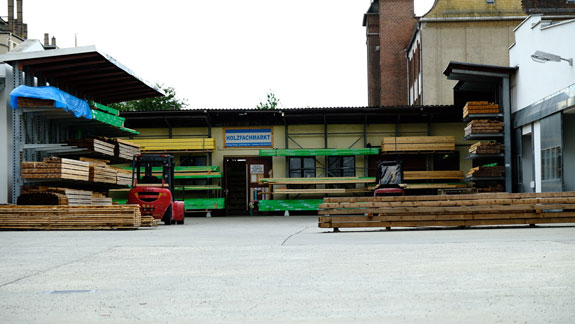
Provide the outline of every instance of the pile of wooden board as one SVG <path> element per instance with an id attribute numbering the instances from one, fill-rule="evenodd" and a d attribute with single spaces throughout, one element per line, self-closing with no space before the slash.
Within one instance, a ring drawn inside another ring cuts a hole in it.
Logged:
<path id="1" fill-rule="evenodd" d="M 491 120 L 483 119 L 476 120 L 471 120 L 465 128 L 465 137 L 474 134 L 495 134 L 502 133 L 504 129 L 504 123 L 500 121 Z"/>
<path id="2" fill-rule="evenodd" d="M 465 118 L 471 114 L 496 114 L 500 113 L 500 109 L 498 104 L 490 103 L 487 101 L 468 101 L 464 107 L 463 112 L 463 118 Z"/>
<path id="3" fill-rule="evenodd" d="M 117 174 L 116 182 L 118 185 L 129 186 L 132 184 L 132 172 L 133 171 L 120 168 L 113 168 L 116 170 Z"/>
<path id="4" fill-rule="evenodd" d="M 114 145 L 114 157 L 122 159 L 132 161 L 134 155 L 140 154 L 140 146 L 136 144 L 129 141 L 113 138 L 101 137 L 97 137 L 97 139 L 108 143 Z"/>
<path id="5" fill-rule="evenodd" d="M 91 154 L 102 155 L 110 157 L 114 157 L 115 144 L 111 144 L 99 139 L 92 138 L 88 139 L 70 140 L 66 141 L 70 145 L 85 148 L 89 151 L 87 153 Z"/>
<path id="6" fill-rule="evenodd" d="M 49 158 L 45 158 L 43 162 L 21 162 L 21 176 L 25 179 L 58 179 L 89 181 L 89 163 L 70 159 L 50 157 Z"/>
<path id="7" fill-rule="evenodd" d="M 486 143 L 478 142 L 474 144 L 469 148 L 469 153 L 476 154 L 499 154 L 503 152 L 504 152 L 505 146 L 506 145 L 494 142 L 488 142 Z"/>
<path id="8" fill-rule="evenodd" d="M 34 98 L 26 97 L 18 97 L 17 100 L 18 107 L 54 107 L 54 100 L 50 100 Z"/>
<path id="9" fill-rule="evenodd" d="M 484 177 L 503 177 L 505 173 L 505 167 L 503 166 L 478 166 L 480 167 L 476 167 L 472 168 L 468 171 L 466 176 L 469 177 L 479 178 Z"/>
<path id="10" fill-rule="evenodd" d="M 112 198 L 107 197 L 104 195 L 100 193 L 94 192 L 91 196 L 91 205 L 96 206 L 110 206 L 113 204 L 112 199 Z"/>
<path id="11" fill-rule="evenodd" d="M 460 179 L 464 179 L 463 172 L 459 170 L 455 170 L 451 171 L 403 171 L 403 180 L 407 181 L 412 180 L 437 180 Z"/>
<path id="12" fill-rule="evenodd" d="M 119 229 L 136 229 L 141 226 L 141 217 L 139 205 L 89 206 L 24 206 L 2 205 L 0 208 L 0 230 L 96 230 Z"/>
<path id="13" fill-rule="evenodd" d="M 69 205 L 73 206 L 82 205 L 91 205 L 93 192 L 92 191 L 80 190 L 56 187 L 38 186 L 34 186 L 32 187 L 25 187 L 22 189 L 22 193 L 18 199 L 18 205 Z"/>
<path id="14" fill-rule="evenodd" d="M 159 220 L 153 218 L 153 216 L 149 215 L 142 215 L 141 218 L 141 223 L 140 227 L 157 227 L 158 225 Z"/>
<path id="15" fill-rule="evenodd" d="M 184 151 L 190 151 L 209 152 L 215 150 L 215 138 L 167 138 L 161 139 L 139 138 L 131 139 L 127 142 L 140 146 L 140 150 L 143 152 L 161 152 Z"/>
<path id="16" fill-rule="evenodd" d="M 382 141 L 382 152 L 395 152 L 418 151 L 451 151 L 455 150 L 455 140 L 453 136 L 417 136 L 413 137 L 384 137 Z"/>
<path id="17" fill-rule="evenodd" d="M 319 228 L 388 227 L 463 226 L 519 224 L 575 223 L 575 192 L 557 192 L 555 193 L 499 193 L 427 196 L 365 197 L 341 198 L 325 198 L 324 203 L 319 205 Z"/>
<path id="18" fill-rule="evenodd" d="M 109 161 L 105 160 L 82 157 L 81 156 L 80 161 L 88 162 L 90 166 L 89 177 L 89 181 L 103 183 L 117 184 L 117 169 L 113 168 L 108 165 Z"/>

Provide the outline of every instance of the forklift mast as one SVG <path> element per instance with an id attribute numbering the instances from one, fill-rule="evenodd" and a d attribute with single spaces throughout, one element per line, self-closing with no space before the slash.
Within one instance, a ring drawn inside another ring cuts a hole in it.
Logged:
<path id="1" fill-rule="evenodd" d="M 167 186 L 172 194 L 172 200 L 174 200 L 174 158 L 172 155 L 164 154 L 141 154 L 139 155 L 135 155 L 132 162 L 132 186 L 139 184 L 163 184 Z M 162 171 L 162 176 L 159 178 L 153 174 L 153 168 L 161 167 Z"/>

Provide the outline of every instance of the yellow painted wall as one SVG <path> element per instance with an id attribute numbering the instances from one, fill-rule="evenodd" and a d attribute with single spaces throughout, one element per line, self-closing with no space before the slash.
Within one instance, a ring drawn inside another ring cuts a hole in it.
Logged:
<path id="1" fill-rule="evenodd" d="M 424 18 L 435 18 L 458 17 L 493 17 L 516 16 L 525 16 L 521 6 L 521 0 L 497 0 L 492 3 L 488 3 L 484 0 L 477 0 L 473 1 L 465 0 L 436 0 L 432 8 L 429 12 L 424 15 Z"/>

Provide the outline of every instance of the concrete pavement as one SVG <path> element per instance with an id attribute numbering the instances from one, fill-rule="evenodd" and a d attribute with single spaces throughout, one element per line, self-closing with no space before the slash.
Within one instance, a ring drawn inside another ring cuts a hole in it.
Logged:
<path id="1" fill-rule="evenodd" d="M 285 217 L 187 218 L 184 226 L 164 226 L 134 231 L 0 232 L 0 323 L 104 323 L 291 322 L 489 323 L 572 323 L 575 316 L 575 227 L 565 226 L 524 227 L 454 230 L 343 231 L 335 234 L 317 227 L 317 217 Z"/>

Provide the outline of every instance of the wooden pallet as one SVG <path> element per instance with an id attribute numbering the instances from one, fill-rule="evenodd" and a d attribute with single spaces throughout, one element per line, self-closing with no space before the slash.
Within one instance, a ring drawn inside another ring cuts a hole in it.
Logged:
<path id="1" fill-rule="evenodd" d="M 414 137 L 384 137 L 382 140 L 382 152 L 394 152 L 417 151 L 451 151 L 455 150 L 455 140 L 453 136 L 418 136 Z"/>
<path id="2" fill-rule="evenodd" d="M 44 162 L 21 162 L 21 177 L 27 179 L 64 179 L 89 181 L 89 163 L 70 159 L 49 157 L 44 159 Z"/>
<path id="3" fill-rule="evenodd" d="M 139 206 L 135 205 L 91 206 L 21 206 L 5 205 L 0 207 L 0 230 L 80 230 L 125 229 L 137 229 L 141 224 L 141 216 Z"/>
<path id="4" fill-rule="evenodd" d="M 521 193 L 517 194 L 503 193 L 491 193 L 435 196 L 362 197 L 344 198 L 325 198 L 324 203 L 319 205 L 319 228 L 392 227 L 458 226 L 521 224 L 568 223 L 575 223 L 575 192 L 556 192 L 554 193 Z"/>

